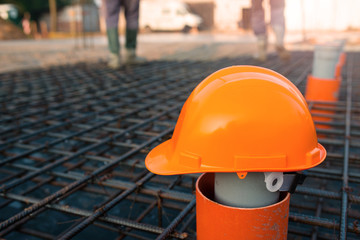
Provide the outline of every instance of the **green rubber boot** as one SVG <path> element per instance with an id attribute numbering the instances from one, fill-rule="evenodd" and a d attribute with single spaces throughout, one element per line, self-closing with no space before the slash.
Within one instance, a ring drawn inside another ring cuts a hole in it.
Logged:
<path id="1" fill-rule="evenodd" d="M 276 49 L 277 53 L 281 60 L 288 61 L 290 58 L 291 57 L 289 52 L 288 52 L 284 46 L 284 41 L 285 29 L 283 26 L 277 25 L 272 26 L 276 39 Z"/>
<path id="2" fill-rule="evenodd" d="M 138 30 L 136 29 L 126 29 L 126 42 L 125 47 L 128 49 L 136 49 L 137 40 L 137 36 Z"/>
<path id="3" fill-rule="evenodd" d="M 136 54 L 137 36 L 138 30 L 136 29 L 126 29 L 126 42 L 125 46 L 126 48 L 125 55 L 125 59 L 124 59 L 126 64 L 131 64 L 142 63 L 146 61 L 146 59 L 139 57 Z"/>
<path id="4" fill-rule="evenodd" d="M 110 53 L 108 64 L 109 67 L 115 69 L 120 67 L 120 57 L 119 53 L 120 51 L 120 47 L 118 33 L 118 29 L 116 28 L 107 29 L 108 46 Z"/>
<path id="5" fill-rule="evenodd" d="M 258 50 L 257 51 L 257 56 L 256 54 L 255 59 L 261 62 L 262 62 L 266 61 L 267 57 L 267 35 L 259 35 L 261 36 L 257 36 L 257 46 Z"/>

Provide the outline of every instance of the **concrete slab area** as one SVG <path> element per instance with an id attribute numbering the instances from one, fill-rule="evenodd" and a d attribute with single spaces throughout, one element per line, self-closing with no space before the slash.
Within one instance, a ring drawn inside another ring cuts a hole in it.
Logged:
<path id="1" fill-rule="evenodd" d="M 223 33 L 202 32 L 193 34 L 175 33 L 158 33 L 140 34 L 138 42 L 138 55 L 146 58 L 149 60 L 184 60 L 188 59 L 195 60 L 212 60 L 222 58 L 230 58 L 254 54 L 256 50 L 256 38 L 251 32 Z M 22 40 L 0 41 L 0 72 L 4 72 L 25 69 L 86 62 L 90 63 L 107 61 L 107 41 L 105 36 L 88 36 L 84 38 L 51 39 L 35 40 Z M 327 41 L 337 39 L 348 39 L 351 44 L 347 45 L 347 50 L 360 50 L 359 43 L 360 33 L 354 32 L 348 32 L 344 33 L 307 33 L 305 37 L 302 33 L 288 33 L 285 39 L 290 50 L 312 50 L 315 42 Z M 271 44 L 275 42 L 274 36 L 270 35 L 269 40 Z M 123 35 L 120 39 L 121 43 L 125 43 Z M 270 47 L 269 49 L 270 53 L 274 49 Z"/>

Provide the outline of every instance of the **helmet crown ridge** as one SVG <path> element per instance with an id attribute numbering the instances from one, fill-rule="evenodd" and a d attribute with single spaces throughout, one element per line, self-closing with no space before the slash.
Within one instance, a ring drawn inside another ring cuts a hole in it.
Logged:
<path id="1" fill-rule="evenodd" d="M 246 172 L 283 172 L 304 170 L 318 165 L 325 159 L 326 151 L 318 142 L 314 125 L 305 100 L 296 86 L 283 76 L 271 70 L 253 66 L 232 66 L 215 72 L 205 79 L 194 89 L 181 110 L 172 138 L 156 147 L 146 157 L 145 163 L 148 169 L 154 173 L 166 175 L 205 172 L 236 172 L 246 176 Z"/>

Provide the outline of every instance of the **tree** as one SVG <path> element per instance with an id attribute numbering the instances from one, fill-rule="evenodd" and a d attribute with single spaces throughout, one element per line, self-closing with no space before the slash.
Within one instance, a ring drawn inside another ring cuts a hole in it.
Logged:
<path id="1" fill-rule="evenodd" d="M 0 4 L 4 4 L 7 3 L 13 4 L 17 6 L 20 12 L 20 15 L 22 15 L 26 12 L 29 12 L 31 15 L 31 19 L 36 21 L 40 18 L 43 13 L 49 13 L 49 1 L 37 0 L 0 0 Z M 64 7 L 65 6 L 70 5 L 74 2 L 70 0 L 54 0 L 55 3 L 56 1 L 56 9 L 60 9 Z"/>

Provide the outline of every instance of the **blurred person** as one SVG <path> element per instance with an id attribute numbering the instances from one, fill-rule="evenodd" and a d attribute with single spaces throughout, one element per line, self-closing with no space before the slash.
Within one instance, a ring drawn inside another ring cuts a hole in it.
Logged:
<path id="1" fill-rule="evenodd" d="M 276 39 L 276 51 L 280 58 L 284 60 L 289 60 L 290 56 L 289 52 L 285 49 L 284 45 L 285 25 L 285 15 L 284 17 L 285 0 L 270 0 L 271 15 L 271 19 L 270 24 L 275 35 Z M 268 40 L 267 29 L 265 21 L 265 17 L 263 5 L 263 0 L 252 0 L 252 27 L 257 38 L 258 50 L 257 55 L 257 59 L 261 61 L 265 61 L 267 57 L 267 50 Z"/>
<path id="2" fill-rule="evenodd" d="M 30 17 L 31 19 L 30 14 L 29 12 L 25 12 L 21 23 L 22 23 L 23 32 L 28 36 L 31 34 Z"/>
<path id="3" fill-rule="evenodd" d="M 108 66 L 112 68 L 116 68 L 120 67 L 121 63 L 120 54 L 120 46 L 118 32 L 119 13 L 122 6 L 124 7 L 126 23 L 126 31 L 125 54 L 125 63 L 136 63 L 144 60 L 137 57 L 136 54 L 137 37 L 139 21 L 139 0 L 105 0 L 106 16 L 106 23 L 107 31 L 108 45 L 110 53 L 110 58 L 108 64 Z"/>

